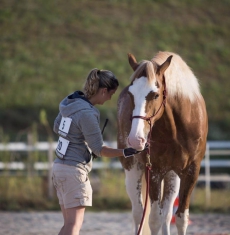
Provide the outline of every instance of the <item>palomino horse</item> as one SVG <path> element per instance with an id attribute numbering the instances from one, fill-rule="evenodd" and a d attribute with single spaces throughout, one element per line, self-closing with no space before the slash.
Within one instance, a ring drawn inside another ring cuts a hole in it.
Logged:
<path id="1" fill-rule="evenodd" d="M 179 192 L 179 205 L 175 216 L 177 229 L 179 235 L 184 235 L 188 226 L 190 197 L 197 180 L 199 173 L 201 161 L 205 153 L 208 124 L 205 102 L 200 92 L 198 81 L 188 66 L 177 54 L 166 52 L 160 52 L 150 61 L 144 60 L 138 64 L 133 54 L 128 55 L 129 63 L 134 71 L 131 77 L 131 83 L 121 93 L 118 100 L 118 148 L 132 147 L 138 150 L 143 150 L 147 142 L 149 146 L 148 151 L 144 151 L 142 153 L 129 158 L 119 158 L 125 170 L 126 178 L 126 189 L 131 201 L 136 235 L 139 228 L 142 217 L 143 209 L 143 189 L 142 178 L 145 167 L 148 152 L 150 153 L 150 161 L 152 165 L 150 173 L 150 184 L 149 195 L 151 208 L 148 216 L 149 228 L 152 235 L 157 235 L 162 226 L 162 233 L 166 235 L 170 234 L 170 222 L 172 217 L 173 203 Z M 146 235 L 143 230 L 139 233 Z"/>

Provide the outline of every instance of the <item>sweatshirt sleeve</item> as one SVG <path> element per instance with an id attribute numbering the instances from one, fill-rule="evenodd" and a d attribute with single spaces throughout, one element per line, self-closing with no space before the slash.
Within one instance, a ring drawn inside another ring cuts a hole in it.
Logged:
<path id="1" fill-rule="evenodd" d="M 58 133 L 59 127 L 61 120 L 62 117 L 60 113 L 59 113 L 54 122 L 53 130 L 57 135 Z"/>
<path id="2" fill-rule="evenodd" d="M 100 129 L 98 117 L 97 117 L 96 113 L 92 112 L 89 110 L 85 110 L 81 112 L 79 120 L 79 127 L 81 130 L 89 147 L 92 151 L 92 152 L 98 156 L 102 156 L 101 155 L 100 153 L 103 145 L 103 140 Z"/>

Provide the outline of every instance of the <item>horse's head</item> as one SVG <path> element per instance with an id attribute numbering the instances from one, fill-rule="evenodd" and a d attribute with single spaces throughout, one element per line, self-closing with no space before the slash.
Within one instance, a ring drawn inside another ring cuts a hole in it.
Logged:
<path id="1" fill-rule="evenodd" d="M 164 107 L 166 96 L 166 86 L 164 78 L 164 74 L 165 70 L 169 67 L 172 57 L 173 56 L 169 56 L 165 62 L 161 65 L 159 65 L 154 62 L 145 60 L 139 63 L 137 63 L 136 59 L 132 54 L 128 54 L 129 63 L 134 71 L 133 75 L 131 77 L 132 82 L 131 83 L 128 90 L 132 100 L 133 104 L 132 123 L 131 130 L 128 137 L 127 141 L 130 146 L 138 150 L 144 149 L 150 129 L 153 125 L 162 115 L 164 111 Z"/>

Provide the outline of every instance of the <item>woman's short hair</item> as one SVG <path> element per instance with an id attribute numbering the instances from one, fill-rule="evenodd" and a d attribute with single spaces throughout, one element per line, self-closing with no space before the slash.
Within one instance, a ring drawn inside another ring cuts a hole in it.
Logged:
<path id="1" fill-rule="evenodd" d="M 92 96 L 96 94 L 99 88 L 107 88 L 108 90 L 108 91 L 116 89 L 119 85 L 119 83 L 115 76 L 111 71 L 107 70 L 100 70 L 96 68 L 94 69 L 92 69 L 88 75 L 86 81 L 84 85 L 83 90 L 84 93 L 87 98 L 91 98 Z"/>

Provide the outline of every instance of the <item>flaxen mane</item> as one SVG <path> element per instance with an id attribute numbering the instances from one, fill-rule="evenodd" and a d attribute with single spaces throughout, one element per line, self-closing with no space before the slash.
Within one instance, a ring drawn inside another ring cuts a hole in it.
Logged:
<path id="1" fill-rule="evenodd" d="M 180 56 L 174 53 L 168 52 L 159 52 L 151 61 L 160 65 L 166 60 L 168 56 L 173 55 L 173 57 L 171 63 L 169 67 L 165 72 L 165 77 L 167 88 L 167 93 L 169 97 L 186 97 L 192 102 L 193 102 L 198 98 L 199 98 L 201 94 L 200 93 L 199 84 L 197 79 L 191 70 L 188 66 L 182 59 Z"/>

